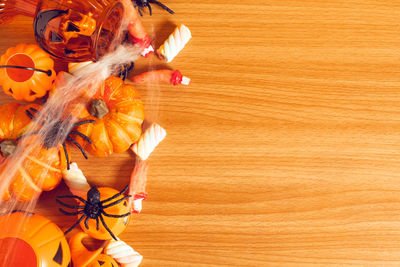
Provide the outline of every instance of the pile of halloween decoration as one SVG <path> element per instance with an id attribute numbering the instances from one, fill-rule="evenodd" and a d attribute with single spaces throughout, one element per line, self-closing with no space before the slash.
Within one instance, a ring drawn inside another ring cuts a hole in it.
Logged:
<path id="1" fill-rule="evenodd" d="M 141 213 L 142 202 L 147 196 L 145 189 L 148 164 L 146 160 L 166 135 L 166 131 L 156 123 L 150 123 L 148 129 L 143 129 L 145 118 L 144 107 L 139 94 L 133 84 L 148 83 L 189 84 L 190 79 L 182 75 L 180 71 L 166 69 L 149 71 L 132 77 L 129 82 L 128 74 L 133 68 L 136 56 L 148 57 L 154 54 L 170 63 L 191 38 L 191 31 L 184 25 L 179 25 L 155 53 L 151 41 L 140 19 L 146 9 L 152 14 L 151 4 L 156 5 L 174 15 L 171 9 L 156 0 L 60 0 L 0 0 L 0 25 L 8 23 L 15 15 L 32 16 L 35 37 L 38 44 L 20 44 L 7 50 L 0 58 L 0 85 L 5 93 L 20 101 L 36 102 L 27 104 L 9 103 L 0 106 L 0 190 L 2 203 L 9 209 L 0 216 L 0 262 L 5 266 L 67 266 L 72 263 L 74 267 L 91 266 L 139 266 L 142 256 L 118 237 L 128 225 L 132 213 Z M 89 155 L 104 157 L 131 149 L 136 155 L 136 162 L 128 184 L 121 191 L 108 187 L 90 186 L 85 176 L 76 163 L 71 161 L 70 146 L 77 147 L 86 159 Z M 53 190 L 63 179 L 72 194 L 57 197 L 55 201 L 60 205 L 60 213 L 66 216 L 77 216 L 76 222 L 63 233 L 54 223 L 28 209 L 15 209 L 18 203 L 32 203 L 33 208 L 42 191 Z M 103 246 L 94 251 L 88 250 L 82 242 L 86 237 L 105 241 Z M 55 72 L 55 61 L 68 62 L 68 70 Z M 65 235 L 79 225 L 82 230 L 71 235 L 68 243 Z"/>

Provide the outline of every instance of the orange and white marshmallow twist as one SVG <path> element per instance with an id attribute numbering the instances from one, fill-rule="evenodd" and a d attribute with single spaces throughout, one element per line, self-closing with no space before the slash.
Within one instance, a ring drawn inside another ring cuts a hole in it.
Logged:
<path id="1" fill-rule="evenodd" d="M 159 125 L 155 123 L 153 123 L 142 135 L 139 139 L 137 143 L 135 143 L 132 147 L 132 149 L 136 155 L 138 155 L 142 160 L 146 160 L 152 152 L 158 145 L 166 136 L 166 131 Z"/>
<path id="2" fill-rule="evenodd" d="M 105 249 L 105 253 L 110 256 L 114 259 L 123 267 L 138 267 L 144 257 L 137 252 L 131 247 L 124 242 L 118 239 L 117 241 L 113 240 L 111 240 L 108 244 Z"/>
<path id="3" fill-rule="evenodd" d="M 74 162 L 70 164 L 70 168 L 68 171 L 67 169 L 63 170 L 63 177 L 65 182 L 69 188 L 72 194 L 82 197 L 86 197 L 87 192 L 90 190 L 90 186 L 88 183 L 86 178 L 75 162 Z"/>
<path id="4" fill-rule="evenodd" d="M 190 31 L 189 28 L 182 24 L 180 26 L 176 27 L 174 31 L 165 42 L 161 45 L 157 51 L 157 53 L 163 57 L 166 61 L 167 62 L 171 62 L 175 56 L 177 56 L 180 51 L 181 51 L 191 38 L 192 36 Z"/>

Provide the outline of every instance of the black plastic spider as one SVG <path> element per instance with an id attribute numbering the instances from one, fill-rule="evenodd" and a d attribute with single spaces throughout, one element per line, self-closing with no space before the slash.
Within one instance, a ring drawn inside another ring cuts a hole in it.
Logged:
<path id="1" fill-rule="evenodd" d="M 68 233 L 75 227 L 85 218 L 85 225 L 86 229 L 89 229 L 88 222 L 89 219 L 96 219 L 96 229 L 99 230 L 99 219 L 104 227 L 112 237 L 115 240 L 117 240 L 115 236 L 106 224 L 104 220 L 103 215 L 108 217 L 117 218 L 127 217 L 131 214 L 130 212 L 120 215 L 115 215 L 106 213 L 103 209 L 116 205 L 132 196 L 130 195 L 125 196 L 120 199 L 110 203 L 106 204 L 108 202 L 117 198 L 126 192 L 128 188 L 128 185 L 121 191 L 111 197 L 101 201 L 100 198 L 100 194 L 96 186 L 94 186 L 88 191 L 87 196 L 87 201 L 81 197 L 73 195 L 57 196 L 56 201 L 60 204 L 68 208 L 73 209 L 81 209 L 73 213 L 65 211 L 61 208 L 59 209 L 62 214 L 69 216 L 73 216 L 83 214 L 65 233 L 66 234 Z M 76 205 L 76 206 L 67 204 L 58 199 L 60 198 L 72 198 L 80 201 L 85 205 Z"/>
<path id="2" fill-rule="evenodd" d="M 138 11 L 141 16 L 143 16 L 142 12 L 142 8 L 143 9 L 147 6 L 149 10 L 149 14 L 152 15 L 152 9 L 150 4 L 155 4 L 159 6 L 171 14 L 175 14 L 174 11 L 167 7 L 167 6 L 156 0 L 132 0 L 134 4 L 138 9 Z"/>
<path id="3" fill-rule="evenodd" d="M 114 74 L 115 75 L 119 77 L 124 81 L 125 81 L 128 76 L 129 72 L 134 68 L 134 63 L 132 60 L 132 62 L 120 65 L 117 70 Z"/>
<path id="4" fill-rule="evenodd" d="M 44 117 L 43 121 L 38 121 L 42 126 L 47 125 L 47 127 L 39 130 L 22 135 L 16 139 L 18 140 L 27 136 L 38 134 L 44 134 L 43 142 L 43 146 L 47 149 L 57 146 L 61 142 L 64 149 L 67 165 L 67 169 L 70 170 L 70 165 L 68 153 L 66 147 L 66 140 L 74 144 L 81 152 L 86 159 L 88 158 L 87 155 L 79 143 L 78 143 L 69 135 L 77 135 L 81 137 L 86 140 L 90 144 L 92 143 L 89 137 L 79 132 L 74 130 L 70 131 L 66 128 L 71 124 L 67 123 L 73 118 L 69 117 L 64 122 L 60 120 L 56 121 L 52 121 L 51 116 L 42 116 Z M 37 119 L 39 111 L 37 109 L 31 107 L 26 112 L 27 116 L 33 120 Z M 94 123 L 94 120 L 85 120 L 73 124 L 72 128 L 85 124 L 90 123 Z"/>

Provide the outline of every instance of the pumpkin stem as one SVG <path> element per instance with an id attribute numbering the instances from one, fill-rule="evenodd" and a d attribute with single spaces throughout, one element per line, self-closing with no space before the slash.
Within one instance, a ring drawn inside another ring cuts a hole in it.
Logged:
<path id="1" fill-rule="evenodd" d="M 109 113 L 109 110 L 106 104 L 103 100 L 97 99 L 96 99 L 92 101 L 90 105 L 89 113 L 93 116 L 100 119 Z"/>
<path id="2" fill-rule="evenodd" d="M 5 157 L 9 157 L 12 156 L 16 149 L 17 145 L 17 144 L 14 140 L 8 139 L 3 141 L 0 144 L 0 150 L 1 154 Z"/>

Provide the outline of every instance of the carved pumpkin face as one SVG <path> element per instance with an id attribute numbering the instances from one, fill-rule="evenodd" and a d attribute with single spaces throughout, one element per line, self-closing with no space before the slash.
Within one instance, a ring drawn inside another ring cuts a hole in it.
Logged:
<path id="1" fill-rule="evenodd" d="M 67 267 L 70 261 L 70 249 L 62 231 L 53 222 L 42 216 L 34 214 L 18 211 L 13 213 L 0 216 L 0 249 L 0 261 L 4 266 L 23 267 L 38 267 L 42 266 L 51 267 Z"/>
<path id="2" fill-rule="evenodd" d="M 100 254 L 92 263 L 87 266 L 90 267 L 118 267 L 118 265 L 113 258 L 109 256 L 104 254 Z"/>
<path id="3" fill-rule="evenodd" d="M 44 96 L 52 87 L 53 82 L 56 76 L 54 69 L 54 62 L 47 53 L 46 53 L 37 45 L 29 44 L 20 44 L 15 47 L 10 47 L 0 59 L 0 65 L 18 66 L 37 69 L 43 71 L 35 71 L 31 69 L 4 68 L 0 69 L 0 84 L 3 88 L 4 92 L 18 100 L 34 101 L 36 99 Z"/>
<path id="4" fill-rule="evenodd" d="M 112 257 L 101 253 L 103 252 L 103 246 L 97 249 L 92 251 L 88 250 L 82 241 L 85 239 L 89 238 L 89 234 L 82 232 L 78 232 L 70 238 L 69 243 L 71 250 L 71 254 L 72 262 L 74 266 L 100 267 L 118 267 L 118 264 L 114 261 Z"/>
<path id="5" fill-rule="evenodd" d="M 123 12 L 123 6 L 118 0 L 75 0 L 73 1 L 42 1 L 38 9 L 34 24 L 34 30 L 36 39 L 40 46 L 53 57 L 73 62 L 79 62 L 91 60 L 96 60 L 103 56 L 107 51 L 118 30 L 122 20 Z"/>

